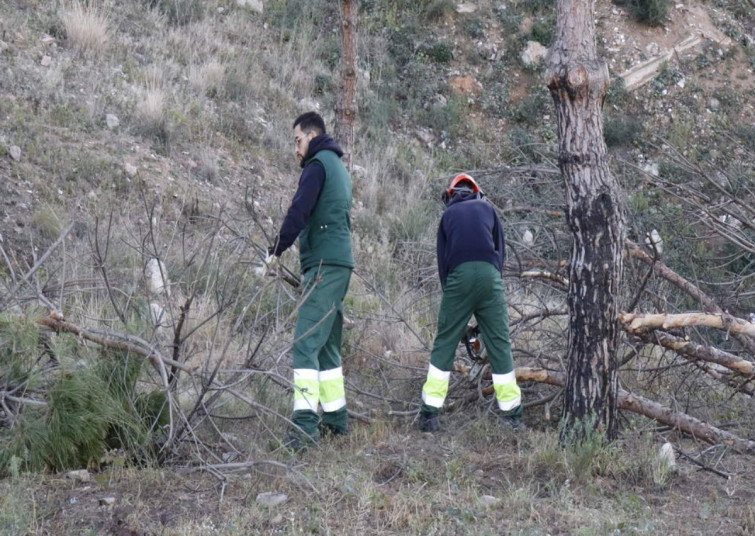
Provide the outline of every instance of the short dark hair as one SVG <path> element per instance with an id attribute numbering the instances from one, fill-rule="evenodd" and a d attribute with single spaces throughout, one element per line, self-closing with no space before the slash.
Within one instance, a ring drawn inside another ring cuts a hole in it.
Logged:
<path id="1" fill-rule="evenodd" d="M 308 132 L 315 131 L 317 135 L 326 134 L 326 127 L 323 119 L 317 112 L 306 112 L 295 119 L 292 129 L 298 125 L 303 132 Z"/>

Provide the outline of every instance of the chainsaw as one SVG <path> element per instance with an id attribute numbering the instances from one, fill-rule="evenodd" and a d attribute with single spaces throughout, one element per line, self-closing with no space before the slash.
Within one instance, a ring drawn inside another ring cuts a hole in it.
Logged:
<path id="1" fill-rule="evenodd" d="M 462 336 L 461 341 L 464 345 L 468 356 L 471 360 L 472 364 L 468 373 L 469 380 L 473 381 L 477 379 L 487 361 L 487 352 L 484 344 L 479 334 L 479 327 L 476 325 L 468 325 L 465 330 Z"/>

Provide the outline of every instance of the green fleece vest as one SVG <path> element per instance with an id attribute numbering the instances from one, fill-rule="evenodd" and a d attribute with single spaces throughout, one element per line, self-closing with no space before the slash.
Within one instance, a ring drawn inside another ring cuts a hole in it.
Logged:
<path id="1" fill-rule="evenodd" d="M 317 204 L 306 226 L 299 236 L 300 262 L 302 271 L 323 264 L 353 268 L 354 264 L 351 242 L 350 212 L 352 201 L 352 187 L 351 178 L 337 154 L 329 150 L 323 150 L 318 152 L 307 161 L 305 165 L 309 165 L 313 161 L 318 161 L 323 165 L 325 172 L 325 181 Z"/>

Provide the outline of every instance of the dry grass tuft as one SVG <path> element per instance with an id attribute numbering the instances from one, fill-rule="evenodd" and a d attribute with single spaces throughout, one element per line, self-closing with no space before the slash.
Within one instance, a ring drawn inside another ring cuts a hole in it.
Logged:
<path id="1" fill-rule="evenodd" d="M 159 86 L 154 84 L 150 84 L 140 91 L 139 99 L 135 108 L 135 114 L 138 125 L 138 130 L 146 136 L 155 136 L 160 137 L 166 131 L 167 125 L 166 98 L 165 91 Z"/>
<path id="2" fill-rule="evenodd" d="M 225 86 L 226 78 L 226 69 L 222 64 L 215 60 L 211 60 L 200 67 L 191 69 L 189 76 L 189 80 L 193 87 L 202 93 L 208 96 L 215 96 L 220 94 Z"/>
<path id="3" fill-rule="evenodd" d="M 97 54 L 105 49 L 109 42 L 108 15 L 106 11 L 100 4 L 93 2 L 82 2 L 77 0 L 69 4 L 64 4 L 63 12 L 61 18 L 65 28 L 68 40 L 72 47 L 81 52 Z"/>

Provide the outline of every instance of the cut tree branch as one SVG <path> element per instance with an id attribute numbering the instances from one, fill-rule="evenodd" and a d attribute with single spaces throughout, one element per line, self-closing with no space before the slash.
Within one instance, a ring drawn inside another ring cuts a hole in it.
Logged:
<path id="1" fill-rule="evenodd" d="M 673 284 L 691 296 L 702 304 L 706 312 L 720 314 L 731 318 L 718 304 L 698 287 L 656 259 L 655 260 L 632 241 L 626 240 L 625 245 L 630 256 L 634 257 L 651 266 L 655 273 Z M 755 357 L 755 340 L 750 339 L 738 333 L 733 333 L 733 337 Z"/>
<path id="2" fill-rule="evenodd" d="M 735 355 L 718 349 L 713 347 L 707 347 L 685 339 L 664 332 L 656 331 L 652 332 L 638 333 L 638 336 L 644 341 L 650 343 L 656 343 L 681 355 L 686 358 L 714 363 L 744 375 L 751 376 L 755 373 L 755 363 L 742 359 Z"/>
<path id="3" fill-rule="evenodd" d="M 677 328 L 696 326 L 710 327 L 727 331 L 735 335 L 744 335 L 755 339 L 755 325 L 727 314 L 709 314 L 697 312 L 692 313 L 670 314 L 619 314 L 620 321 L 627 325 L 625 330 L 635 333 L 648 329 L 661 328 L 665 330 Z"/>
<path id="4" fill-rule="evenodd" d="M 145 348 L 129 342 L 113 340 L 93 333 L 86 329 L 75 325 L 58 318 L 50 317 L 46 317 L 37 320 L 37 323 L 50 329 L 56 332 L 62 332 L 71 333 L 82 338 L 96 343 L 106 347 L 133 352 L 146 358 L 156 364 L 161 363 L 191 374 L 194 370 L 181 363 L 163 356 L 160 352 L 153 348 Z"/>

